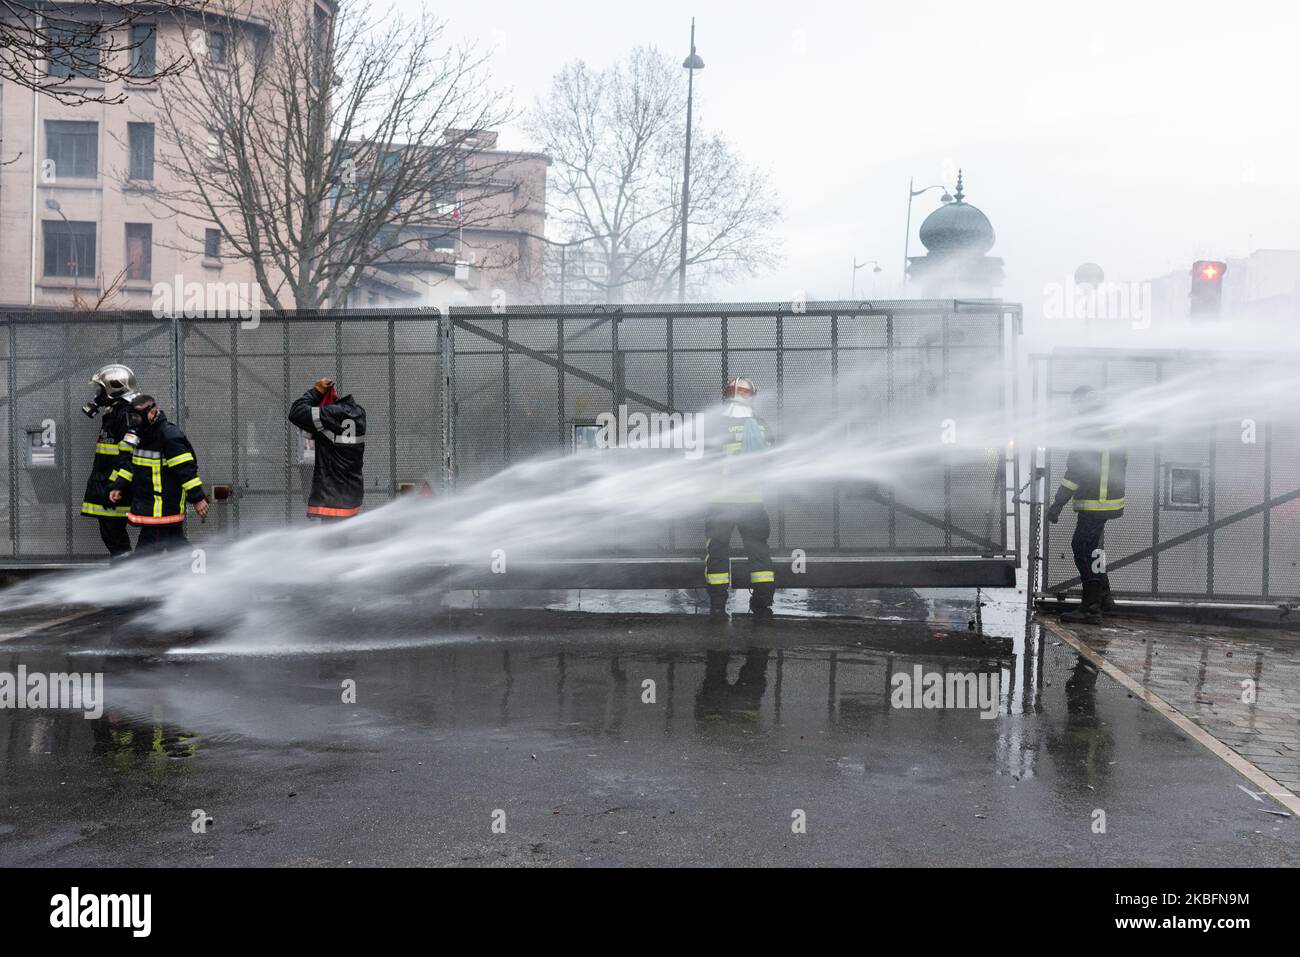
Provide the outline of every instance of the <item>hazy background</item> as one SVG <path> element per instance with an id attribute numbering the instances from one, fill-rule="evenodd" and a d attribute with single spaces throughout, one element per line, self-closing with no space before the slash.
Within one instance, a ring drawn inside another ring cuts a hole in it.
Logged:
<path id="1" fill-rule="evenodd" d="M 874 295 L 897 293 L 901 277 L 908 177 L 951 185 L 957 165 L 965 169 L 968 201 L 987 212 L 999 236 L 992 254 L 1006 259 L 1004 298 L 1024 301 L 1031 315 L 1041 306 L 1044 282 L 1062 282 L 1081 261 L 1097 261 L 1111 280 L 1144 279 L 1188 266 L 1193 258 L 1241 256 L 1256 248 L 1300 248 L 1300 142 L 1295 100 L 1300 81 L 1294 42 L 1300 34 L 1300 6 L 1284 2 L 1098 2 L 1082 5 L 877 0 L 869 5 L 825 0 L 619 4 L 591 0 L 545 3 L 500 0 L 491 4 L 434 5 L 429 8 L 449 22 L 449 36 L 496 48 L 492 73 L 520 107 L 529 106 L 562 64 L 577 57 L 602 67 L 640 43 L 654 44 L 677 58 L 687 54 L 691 15 L 697 18 L 697 47 L 707 66 L 697 77 L 696 122 L 724 132 L 746 158 L 768 168 L 784 203 L 784 265 L 736 288 L 716 290 L 719 298 L 783 299 L 802 289 L 811 297 L 848 296 L 852 258 L 881 260 Z M 921 252 L 914 230 L 939 201 L 937 189 L 917 199 L 913 217 L 913 255 Z M 518 128 L 504 131 L 503 147 L 532 147 Z M 873 295 L 870 269 L 858 275 L 858 295 Z M 397 7 L 415 9 L 415 0 L 394 0 Z"/>

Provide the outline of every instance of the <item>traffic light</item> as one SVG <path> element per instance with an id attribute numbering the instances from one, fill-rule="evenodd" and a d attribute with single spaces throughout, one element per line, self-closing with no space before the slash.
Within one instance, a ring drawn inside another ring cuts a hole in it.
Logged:
<path id="1" fill-rule="evenodd" d="M 1190 316 L 1194 319 L 1216 318 L 1220 315 L 1222 295 L 1222 282 L 1227 266 L 1226 262 L 1218 261 L 1199 260 L 1193 263 L 1191 274 L 1192 278 L 1190 296 Z"/>

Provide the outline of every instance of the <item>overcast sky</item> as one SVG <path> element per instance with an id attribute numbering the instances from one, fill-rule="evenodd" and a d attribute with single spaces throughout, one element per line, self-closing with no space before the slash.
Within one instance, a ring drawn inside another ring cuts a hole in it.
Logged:
<path id="1" fill-rule="evenodd" d="M 697 47 L 707 66 L 697 77 L 697 121 L 726 135 L 747 159 L 767 168 L 785 209 L 783 266 L 720 295 L 742 299 L 784 299 L 803 289 L 812 299 L 848 296 L 852 258 L 881 260 L 876 294 L 897 291 L 902 265 L 908 177 L 950 185 L 957 165 L 965 170 L 967 199 L 991 217 L 1008 275 L 1003 297 L 1041 305 L 1045 282 L 1061 282 L 1083 261 L 1099 262 L 1110 280 L 1144 279 L 1188 266 L 1193 258 L 1239 256 L 1254 248 L 1300 248 L 1300 56 L 1300 5 L 1288 0 L 1225 2 L 1126 0 L 1070 4 L 1000 0 L 980 5 L 942 0 L 677 2 L 495 0 L 491 3 L 434 5 L 454 36 L 496 46 L 493 74 L 521 106 L 531 104 L 563 62 L 579 58 L 602 67 L 642 42 L 685 57 L 692 14 L 697 19 Z M 937 189 L 915 200 L 912 251 L 917 254 L 916 226 L 939 203 Z M 502 145 L 531 146 L 518 131 L 507 130 Z M 871 273 L 859 272 L 859 294 L 870 293 Z"/>

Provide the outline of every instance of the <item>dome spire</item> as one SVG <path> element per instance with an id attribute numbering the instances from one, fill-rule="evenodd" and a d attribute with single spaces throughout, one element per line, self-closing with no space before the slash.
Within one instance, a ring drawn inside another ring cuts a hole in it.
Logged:
<path id="1" fill-rule="evenodd" d="M 955 202 L 962 203 L 964 198 L 962 170 L 959 167 L 955 196 Z"/>

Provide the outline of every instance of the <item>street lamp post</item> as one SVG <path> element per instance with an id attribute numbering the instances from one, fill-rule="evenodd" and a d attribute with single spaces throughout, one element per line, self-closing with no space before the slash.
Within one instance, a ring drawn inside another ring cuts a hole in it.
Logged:
<path id="1" fill-rule="evenodd" d="M 952 198 L 944 187 L 940 184 L 934 184 L 922 188 L 918 190 L 913 188 L 913 178 L 909 177 L 909 196 L 907 208 L 907 216 L 905 232 L 905 254 L 903 268 L 903 289 L 905 298 L 908 280 L 908 262 L 910 255 L 910 219 L 913 199 L 931 189 L 939 188 L 944 190 L 940 201 L 945 204 L 951 202 Z"/>
<path id="2" fill-rule="evenodd" d="M 873 296 L 874 294 L 874 274 L 878 274 L 882 272 L 882 268 L 877 260 L 871 260 L 858 263 L 855 255 L 853 265 L 851 292 L 851 299 L 856 299 L 856 274 L 859 269 L 870 265 L 874 266 L 873 271 Z"/>
<path id="3" fill-rule="evenodd" d="M 695 41 L 695 21 L 692 17 L 691 29 L 690 52 L 688 56 L 683 62 L 683 66 L 688 72 L 688 96 L 685 141 L 685 152 L 681 212 L 681 240 L 679 264 L 678 301 L 685 302 L 685 295 L 687 253 L 687 236 L 689 201 L 689 188 L 692 124 L 693 100 L 693 72 L 704 67 L 704 61 L 696 54 Z"/>

